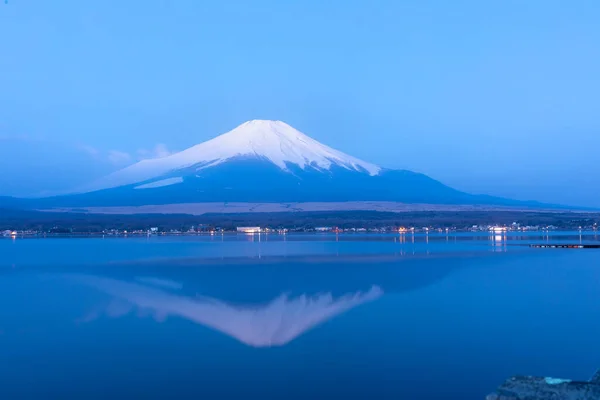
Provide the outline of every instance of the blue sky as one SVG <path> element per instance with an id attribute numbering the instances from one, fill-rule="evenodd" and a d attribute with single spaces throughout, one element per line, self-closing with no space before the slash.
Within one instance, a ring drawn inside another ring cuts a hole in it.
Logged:
<path id="1" fill-rule="evenodd" d="M 415 1 L 295 1 L 101 0 L 10 0 L 0 5 L 0 162 L 4 172 L 0 178 L 0 194 L 59 189 L 85 181 L 136 160 L 185 148 L 224 132 L 251 118 L 280 119 L 334 148 L 385 166 L 417 170 L 463 190 L 528 199 L 599 206 L 597 163 L 600 136 L 600 3 L 594 0 Z"/>

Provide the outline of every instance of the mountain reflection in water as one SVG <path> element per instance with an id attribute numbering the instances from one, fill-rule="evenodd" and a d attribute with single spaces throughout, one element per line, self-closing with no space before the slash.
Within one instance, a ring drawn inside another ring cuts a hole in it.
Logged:
<path id="1" fill-rule="evenodd" d="M 19 276 L 27 282 L 27 276 L 42 278 L 40 290 L 56 293 L 46 300 L 68 303 L 61 315 L 76 309 L 69 321 L 90 323 L 102 316 L 113 318 L 128 316 L 151 316 L 158 322 L 175 317 L 195 323 L 224 334 L 251 347 L 283 346 L 321 324 L 352 309 L 380 298 L 419 290 L 442 280 L 465 264 L 477 263 L 476 259 L 458 258 L 441 262 L 434 257 L 421 259 L 380 258 L 371 256 L 342 262 L 312 257 L 309 264 L 304 258 L 272 259 L 267 258 L 258 263 L 253 260 L 240 259 L 235 262 L 188 263 L 175 260 L 151 262 L 142 265 L 125 263 L 120 264 L 67 267 L 62 266 L 26 269 L 11 271 L 15 278 Z"/>
<path id="2" fill-rule="evenodd" d="M 138 278 L 136 283 L 90 275 L 64 275 L 67 280 L 95 288 L 111 296 L 113 301 L 105 314 L 116 317 L 126 314 L 135 309 L 152 312 L 156 319 L 160 321 L 170 316 L 178 316 L 219 331 L 253 347 L 283 346 L 310 329 L 334 317 L 360 305 L 374 300 L 382 296 L 383 290 L 377 286 L 372 286 L 368 291 L 351 293 L 336 297 L 329 293 L 311 295 L 305 294 L 295 297 L 291 297 L 284 293 L 274 299 L 267 304 L 259 306 L 249 305 L 233 305 L 215 298 L 207 297 L 188 297 L 166 291 L 149 285 L 165 286 L 160 278 Z M 177 287 L 169 281 L 169 287 Z"/>

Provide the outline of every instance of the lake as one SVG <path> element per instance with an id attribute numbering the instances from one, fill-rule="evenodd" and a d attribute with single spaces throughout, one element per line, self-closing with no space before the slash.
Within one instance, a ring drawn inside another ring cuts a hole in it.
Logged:
<path id="1" fill-rule="evenodd" d="M 97 399 L 234 398 L 289 399 L 344 398 L 481 400 L 514 373 L 587 380 L 600 365 L 600 249 L 532 249 L 528 243 L 600 243 L 595 232 L 537 232 L 500 234 L 308 235 L 218 235 L 208 236 L 0 240 L 0 399 Z"/>

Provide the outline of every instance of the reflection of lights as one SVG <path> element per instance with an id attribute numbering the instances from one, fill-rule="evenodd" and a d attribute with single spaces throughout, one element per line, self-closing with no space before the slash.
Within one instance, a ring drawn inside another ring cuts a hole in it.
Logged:
<path id="1" fill-rule="evenodd" d="M 489 238 L 493 247 L 493 251 L 506 251 L 507 242 L 508 238 L 505 232 L 500 233 L 491 231 Z"/>

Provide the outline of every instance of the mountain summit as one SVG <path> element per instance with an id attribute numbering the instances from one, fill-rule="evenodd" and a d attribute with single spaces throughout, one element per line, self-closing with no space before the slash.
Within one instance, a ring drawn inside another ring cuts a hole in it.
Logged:
<path id="1" fill-rule="evenodd" d="M 268 161 L 289 174 L 293 168 L 322 170 L 329 170 L 334 166 L 353 171 L 377 175 L 382 169 L 376 165 L 355 158 L 320 143 L 282 121 L 260 120 L 253 120 L 243 123 L 234 129 L 215 138 L 166 157 L 141 161 L 124 169 L 105 177 L 83 190 L 90 191 L 104 189 L 143 182 L 169 173 L 173 171 L 191 168 L 200 171 L 238 158 L 255 158 Z M 172 179 L 163 183 L 174 183 L 178 180 Z"/>
<path id="2" fill-rule="evenodd" d="M 142 161 L 107 176 L 72 194 L 44 199 L 39 203 L 51 206 L 87 207 L 96 206 L 132 206 L 183 203 L 265 203 L 383 201 L 426 204 L 524 206 L 526 203 L 484 196 L 475 196 L 451 188 L 425 175 L 405 170 L 386 169 L 361 160 L 322 144 L 281 121 L 253 120 L 244 123 L 224 134 L 175 154 L 160 158 Z"/>
<path id="3" fill-rule="evenodd" d="M 242 124 L 231 131 L 211 140 L 191 148 L 181 153 L 181 157 L 186 157 L 207 160 L 212 166 L 227 160 L 242 155 L 263 157 L 284 170 L 288 170 L 288 164 L 293 164 L 303 168 L 329 169 L 334 164 L 347 169 L 376 175 L 382 169 L 377 166 L 347 155 L 322 144 L 283 122 L 266 120 L 253 120 Z"/>

